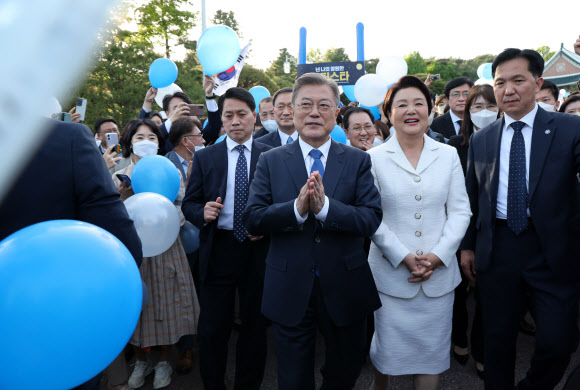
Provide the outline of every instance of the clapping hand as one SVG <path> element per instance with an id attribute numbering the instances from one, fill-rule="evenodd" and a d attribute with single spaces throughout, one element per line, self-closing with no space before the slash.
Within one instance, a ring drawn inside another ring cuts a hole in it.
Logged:
<path id="1" fill-rule="evenodd" d="M 314 214 L 318 214 L 322 209 L 324 205 L 325 201 L 325 196 L 324 187 L 322 182 L 322 178 L 319 172 L 315 170 L 310 176 L 307 182 L 308 186 L 309 201 L 310 207 Z"/>

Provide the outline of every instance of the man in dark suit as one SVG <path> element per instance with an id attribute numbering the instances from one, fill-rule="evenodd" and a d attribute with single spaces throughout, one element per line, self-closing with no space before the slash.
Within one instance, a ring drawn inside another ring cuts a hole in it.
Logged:
<path id="1" fill-rule="evenodd" d="M 264 98 L 260 101 L 258 105 L 259 109 L 259 115 L 256 120 L 256 127 L 259 123 L 262 128 L 254 132 L 253 136 L 255 140 L 256 139 L 266 135 L 276 130 L 277 129 L 277 125 L 274 117 L 273 100 L 274 99 L 270 96 Z"/>
<path id="2" fill-rule="evenodd" d="M 512 389 L 514 385 L 515 354 L 519 320 L 529 299 L 536 323 L 536 347 L 527 376 L 518 385 L 517 389 L 553 389 L 561 379 L 569 362 L 571 353 L 577 349 L 579 336 L 576 323 L 578 312 L 578 285 L 580 275 L 577 270 L 580 230 L 580 216 L 576 190 L 576 176 L 580 169 L 580 118 L 558 113 L 549 113 L 537 106 L 535 97 L 541 86 L 544 61 L 537 52 L 530 50 L 506 49 L 493 61 L 494 92 L 498 104 L 505 116 L 472 135 L 468 155 L 466 183 L 473 214 L 470 226 L 462 243 L 461 261 L 465 274 L 473 281 L 476 273 L 482 307 L 485 348 L 485 389 Z"/>
<path id="3" fill-rule="evenodd" d="M 103 228 L 119 239 L 130 251 L 139 266 L 142 260 L 142 249 L 139 237 L 107 169 L 104 161 L 95 144 L 92 134 L 85 125 L 47 120 L 44 125 L 51 128 L 47 139 L 39 149 L 0 205 L 0 241 L 9 235 L 28 226 L 41 222 L 64 219 L 84 221 Z M 89 390 L 99 389 L 99 375 L 78 389 Z"/>
<path id="4" fill-rule="evenodd" d="M 274 116 L 278 129 L 265 136 L 259 138 L 258 141 L 264 143 L 273 147 L 277 147 L 297 140 L 298 136 L 293 120 L 294 114 L 292 106 L 292 88 L 287 87 L 280 90 L 275 93 L 272 101 L 274 108 Z"/>
<path id="5" fill-rule="evenodd" d="M 468 77 L 459 77 L 448 82 L 445 87 L 445 96 L 447 97 L 450 108 L 448 112 L 441 116 L 436 117 L 431 125 L 431 129 L 448 139 L 458 134 L 460 130 L 467 97 L 471 88 L 474 84 Z"/>
<path id="6" fill-rule="evenodd" d="M 314 349 L 317 329 L 323 334 L 326 347 L 326 360 L 322 373 L 324 378 L 323 389 L 352 389 L 359 375 L 364 358 L 366 321 L 367 314 L 380 307 L 380 302 L 364 249 L 364 239 L 374 234 L 382 218 L 381 201 L 370 170 L 371 164 L 369 156 L 364 152 L 333 141 L 329 136 L 336 122 L 339 93 L 335 82 L 317 74 L 308 73 L 297 79 L 291 98 L 294 109 L 294 121 L 300 136 L 298 140 L 261 155 L 257 168 L 244 218 L 249 233 L 256 235 L 271 234 L 271 241 L 266 263 L 262 312 L 272 321 L 278 362 L 278 385 L 281 390 L 299 390 L 314 389 Z"/>
<path id="7" fill-rule="evenodd" d="M 227 359 L 228 341 L 232 326 L 236 289 L 240 298 L 241 327 L 237 345 L 234 389 L 259 389 L 263 378 L 266 356 L 266 321 L 259 311 L 263 286 L 264 260 L 268 245 L 266 238 L 248 235 L 242 223 L 242 214 L 247 202 L 249 186 L 253 179 L 258 157 L 271 147 L 252 140 L 252 133 L 256 116 L 254 99 L 249 92 L 241 88 L 230 88 L 221 98 L 219 104 L 227 137 L 221 142 L 195 153 L 190 177 L 182 207 L 184 216 L 200 229 L 200 302 L 201 310 L 198 328 L 198 336 L 200 348 L 200 372 L 206 390 L 225 390 L 224 377 Z"/>
<path id="8" fill-rule="evenodd" d="M 198 118 L 193 115 L 178 119 L 172 126 L 172 130 L 169 135 L 169 140 L 174 146 L 173 150 L 165 155 L 176 167 L 181 173 L 184 182 L 187 186 L 188 172 L 189 166 L 195 151 L 203 149 L 205 145 L 201 130 L 202 125 Z"/>

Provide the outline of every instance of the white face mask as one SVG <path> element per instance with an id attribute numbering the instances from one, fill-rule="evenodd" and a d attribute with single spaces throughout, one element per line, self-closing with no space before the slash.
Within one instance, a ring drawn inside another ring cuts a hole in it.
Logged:
<path id="1" fill-rule="evenodd" d="M 151 155 L 156 155 L 159 147 L 157 143 L 148 140 L 144 140 L 132 144 L 133 153 L 138 156 L 142 158 Z"/>
<path id="2" fill-rule="evenodd" d="M 555 112 L 555 110 L 554 105 L 552 105 L 542 102 L 537 102 L 540 107 L 546 111 L 551 112 Z"/>
<path id="3" fill-rule="evenodd" d="M 205 148 L 205 145 L 201 145 L 199 146 L 195 145 L 195 150 L 196 152 Z"/>
<path id="4" fill-rule="evenodd" d="M 262 121 L 262 124 L 265 129 L 270 133 L 274 131 L 278 128 L 277 124 L 275 120 L 265 120 L 267 121 Z"/>
<path id="5" fill-rule="evenodd" d="M 474 125 L 480 129 L 481 129 L 494 122 L 497 118 L 498 113 L 493 111 L 483 110 L 476 113 L 471 113 L 471 119 Z"/>
<path id="6" fill-rule="evenodd" d="M 99 148 L 101 146 L 101 142 L 103 141 L 100 140 L 95 140 L 97 148 Z"/>
<path id="7" fill-rule="evenodd" d="M 430 127 L 433 121 L 435 113 L 436 112 L 432 111 L 428 118 L 428 126 Z"/>

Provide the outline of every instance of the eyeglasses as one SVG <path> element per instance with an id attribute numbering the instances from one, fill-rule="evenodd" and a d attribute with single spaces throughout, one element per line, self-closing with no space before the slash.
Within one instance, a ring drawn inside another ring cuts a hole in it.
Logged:
<path id="1" fill-rule="evenodd" d="M 462 95 L 464 97 L 468 97 L 469 95 L 469 91 L 466 91 L 462 93 L 458 92 L 455 92 L 451 93 L 451 97 L 452 97 L 456 98 L 461 96 Z"/>
<path id="2" fill-rule="evenodd" d="M 331 111 L 335 106 L 332 105 L 328 103 L 322 102 L 324 103 L 319 103 L 315 106 L 317 106 L 317 110 L 321 113 L 326 113 Z M 304 102 L 297 105 L 297 106 L 299 110 L 305 113 L 309 113 L 313 110 L 314 104 L 309 102 Z"/>
<path id="3" fill-rule="evenodd" d="M 351 131 L 356 132 L 360 132 L 363 130 L 369 132 L 374 129 L 374 126 L 372 125 L 366 125 L 362 127 L 360 126 L 354 126 L 351 128 L 348 129 Z"/>
<path id="4" fill-rule="evenodd" d="M 193 134 L 183 136 L 185 137 L 193 137 L 191 136 L 196 137 L 202 137 L 202 136 L 201 132 L 200 134 Z"/>

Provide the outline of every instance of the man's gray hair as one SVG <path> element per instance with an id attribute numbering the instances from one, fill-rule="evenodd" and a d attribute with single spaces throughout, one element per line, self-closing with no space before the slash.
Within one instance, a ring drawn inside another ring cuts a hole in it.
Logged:
<path id="1" fill-rule="evenodd" d="M 334 80 L 327 78 L 321 74 L 313 73 L 306 73 L 298 78 L 295 83 L 293 88 L 292 95 L 292 103 L 294 106 L 295 100 L 299 90 L 304 86 L 311 85 L 326 85 L 330 87 L 335 97 L 335 103 L 338 108 L 340 101 L 340 95 L 339 91 L 338 86 Z"/>

